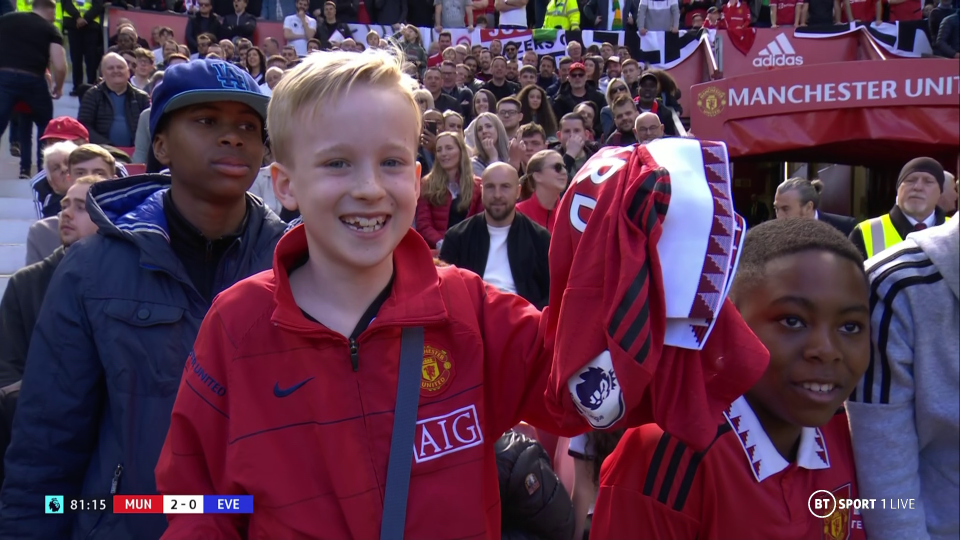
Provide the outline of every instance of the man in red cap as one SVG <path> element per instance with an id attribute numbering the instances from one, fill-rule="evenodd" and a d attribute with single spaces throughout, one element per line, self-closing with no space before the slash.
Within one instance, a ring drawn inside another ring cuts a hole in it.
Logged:
<path id="1" fill-rule="evenodd" d="M 76 119 L 66 116 L 62 116 L 53 119 L 49 122 L 40 140 L 43 147 L 62 141 L 71 141 L 79 146 L 89 142 L 89 134 L 87 129 Z M 46 171 L 41 167 L 37 174 L 31 179 L 31 186 L 34 192 L 38 219 L 54 216 L 60 211 L 60 201 L 65 193 L 57 193 L 48 181 Z M 117 175 L 123 177 L 127 176 L 127 172 L 121 163 L 117 162 Z"/>

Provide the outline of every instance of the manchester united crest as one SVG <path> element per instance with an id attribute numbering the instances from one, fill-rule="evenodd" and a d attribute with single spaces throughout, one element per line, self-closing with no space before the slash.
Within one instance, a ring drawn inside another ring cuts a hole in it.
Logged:
<path id="1" fill-rule="evenodd" d="M 851 529 L 850 522 L 851 514 L 851 508 L 840 509 L 839 505 L 830 516 L 823 518 L 823 540 L 846 540 L 850 537 Z M 836 499 L 851 499 L 851 485 L 848 483 L 832 491 Z"/>
<path id="2" fill-rule="evenodd" d="M 709 117 L 714 117 L 722 113 L 726 105 L 726 93 L 716 87 L 711 86 L 698 94 L 697 99 L 697 104 L 703 114 Z"/>
<path id="3" fill-rule="evenodd" d="M 455 368 L 452 359 L 447 351 L 429 345 L 425 345 L 422 367 L 421 395 L 429 397 L 438 395 L 448 388 L 451 380 L 455 374 Z"/>

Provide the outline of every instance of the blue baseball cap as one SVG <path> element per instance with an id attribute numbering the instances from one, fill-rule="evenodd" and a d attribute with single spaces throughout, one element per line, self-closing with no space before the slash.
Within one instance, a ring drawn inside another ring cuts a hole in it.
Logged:
<path id="1" fill-rule="evenodd" d="M 229 101 L 239 102 L 248 105 L 258 113 L 265 122 L 269 97 L 260 92 L 259 86 L 249 73 L 230 63 L 221 60 L 203 59 L 176 65 L 165 70 L 163 80 L 153 91 L 149 125 L 151 138 L 155 135 L 157 127 L 162 117 L 166 114 L 185 107 L 202 103 Z"/>

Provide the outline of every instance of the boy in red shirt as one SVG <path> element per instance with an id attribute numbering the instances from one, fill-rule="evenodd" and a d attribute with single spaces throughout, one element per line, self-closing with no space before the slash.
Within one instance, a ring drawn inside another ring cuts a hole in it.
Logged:
<path id="1" fill-rule="evenodd" d="M 730 0 L 724 4 L 722 10 L 723 20 L 725 21 L 727 28 L 733 29 L 750 27 L 751 21 L 751 14 L 749 6 L 747 2 L 743 2 L 739 0 Z"/>
<path id="2" fill-rule="evenodd" d="M 857 499 L 857 487 L 848 423 L 842 405 L 870 363 L 868 289 L 860 254 L 832 227 L 816 220 L 774 220 L 748 232 L 730 296 L 745 321 L 770 352 L 770 364 L 762 379 L 725 412 L 713 443 L 704 452 L 696 452 L 653 424 L 628 430 L 603 466 L 590 539 L 755 539 L 790 538 L 865 539 L 859 512 L 852 509 L 817 510 L 824 518 L 813 516 L 807 502 L 817 490 L 825 490 L 837 499 Z"/>
<path id="3" fill-rule="evenodd" d="M 416 161 L 422 118 L 398 59 L 383 51 L 363 55 L 343 52 L 314 54 L 285 76 L 272 95 L 267 122 L 276 161 L 272 171 L 277 198 L 288 209 L 299 208 L 303 220 L 279 241 L 273 268 L 226 290 L 214 303 L 188 359 L 166 442 L 156 469 L 158 489 L 165 494 L 252 494 L 254 514 L 171 516 L 164 539 L 287 538 L 367 539 L 380 537 L 388 468 L 401 373 L 401 348 L 408 345 L 408 327 L 422 331 L 413 367 L 415 415 L 409 425 L 413 450 L 404 525 L 385 518 L 386 526 L 406 533 L 407 538 L 500 538 L 499 488 L 493 443 L 520 420 L 555 431 L 543 399 L 552 354 L 544 349 L 540 311 L 516 295 L 500 293 L 472 273 L 451 267 L 436 269 L 427 245 L 411 227 L 419 194 L 420 164 Z"/>

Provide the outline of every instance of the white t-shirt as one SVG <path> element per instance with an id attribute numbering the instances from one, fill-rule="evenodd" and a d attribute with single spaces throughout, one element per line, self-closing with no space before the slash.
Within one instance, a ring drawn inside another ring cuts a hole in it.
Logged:
<path id="1" fill-rule="evenodd" d="M 487 226 L 490 238 L 490 248 L 483 276 L 483 280 L 505 292 L 516 293 L 516 288 L 513 278 L 508 257 L 507 246 L 507 238 L 511 226 L 501 227 L 495 227 L 488 224 Z"/>
<path id="2" fill-rule="evenodd" d="M 272 96 L 272 91 L 269 86 L 265 81 L 263 84 L 259 85 L 259 89 L 261 94 L 268 96 Z"/>
<path id="3" fill-rule="evenodd" d="M 283 24 L 284 29 L 289 29 L 296 35 L 301 37 L 288 40 L 288 44 L 294 47 L 299 57 L 306 56 L 307 52 L 307 44 L 306 33 L 303 24 L 298 15 L 294 14 L 286 17 Z M 306 15 L 306 22 L 310 29 L 316 30 L 317 26 L 316 19 Z"/>
<path id="4" fill-rule="evenodd" d="M 526 28 L 528 27 L 526 13 L 526 8 L 521 8 L 500 12 L 499 23 L 500 27 L 507 26 L 513 26 Z"/>

